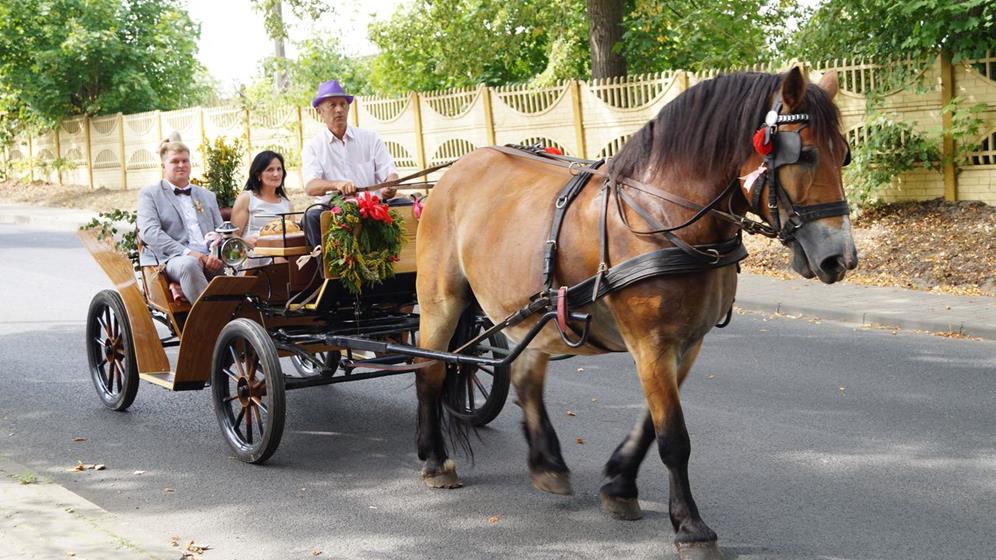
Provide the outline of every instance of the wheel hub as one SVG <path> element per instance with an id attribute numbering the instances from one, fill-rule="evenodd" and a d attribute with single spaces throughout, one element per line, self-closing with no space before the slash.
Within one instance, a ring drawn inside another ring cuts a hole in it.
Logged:
<path id="1" fill-rule="evenodd" d="M 247 379 L 242 378 L 237 382 L 236 391 L 240 401 L 243 405 L 247 405 L 252 395 L 252 392 Z"/>

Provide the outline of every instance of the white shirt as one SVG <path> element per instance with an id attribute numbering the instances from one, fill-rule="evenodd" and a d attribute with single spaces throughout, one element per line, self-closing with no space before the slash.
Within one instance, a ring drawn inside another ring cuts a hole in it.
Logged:
<path id="1" fill-rule="evenodd" d="M 181 210 L 181 217 L 188 234 L 188 243 L 183 255 L 187 255 L 193 250 L 207 255 L 208 251 L 204 236 L 197 218 L 197 213 L 193 202 L 192 195 L 185 195 L 183 196 L 174 194 Z M 164 181 L 169 185 L 175 189 L 180 188 L 168 181 Z M 190 190 L 191 186 L 188 184 L 183 190 Z"/>
<path id="2" fill-rule="evenodd" d="M 326 127 L 304 145 L 302 155 L 302 171 L 305 184 L 316 178 L 330 181 L 349 180 L 358 186 L 362 187 L 384 182 L 389 175 L 397 172 L 393 160 L 385 145 L 375 132 L 370 130 L 347 126 L 343 139 L 339 139 Z"/>

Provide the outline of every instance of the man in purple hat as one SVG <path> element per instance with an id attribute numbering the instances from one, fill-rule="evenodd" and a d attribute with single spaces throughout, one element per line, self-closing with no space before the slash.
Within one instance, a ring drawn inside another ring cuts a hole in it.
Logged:
<path id="1" fill-rule="evenodd" d="M 302 170 L 306 194 L 323 197 L 322 202 L 328 202 L 329 198 L 325 193 L 336 192 L 349 196 L 356 193 L 358 188 L 394 180 L 399 178 L 393 160 L 384 143 L 374 131 L 348 126 L 349 107 L 355 97 L 346 93 L 336 79 L 321 84 L 312 103 L 326 127 L 304 145 L 302 155 Z M 305 214 L 304 225 L 306 237 L 310 247 L 321 244 L 320 233 L 320 220 L 321 208 L 313 208 Z M 384 200 L 394 197 L 397 189 L 393 187 L 380 189 L 376 194 Z"/>

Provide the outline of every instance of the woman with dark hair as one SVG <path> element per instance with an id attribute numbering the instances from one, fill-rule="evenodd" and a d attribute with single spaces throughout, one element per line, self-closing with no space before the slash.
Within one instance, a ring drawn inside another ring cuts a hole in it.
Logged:
<path id="1" fill-rule="evenodd" d="M 275 219 L 274 214 L 294 211 L 284 189 L 286 173 L 283 156 L 277 152 L 266 150 L 259 153 L 252 162 L 244 190 L 235 201 L 232 212 L 232 223 L 239 228 L 238 234 L 253 247 L 262 227 Z"/>

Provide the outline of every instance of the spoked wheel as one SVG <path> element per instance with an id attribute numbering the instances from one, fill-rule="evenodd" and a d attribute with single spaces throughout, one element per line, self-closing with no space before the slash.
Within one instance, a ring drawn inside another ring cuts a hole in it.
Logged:
<path id="1" fill-rule="evenodd" d="M 139 379 L 130 327 L 123 301 L 115 290 L 105 290 L 100 292 L 93 298 L 88 312 L 86 328 L 87 356 L 92 379 L 100 399 L 105 406 L 115 411 L 124 411 L 132 404 L 137 394 Z"/>
<path id="2" fill-rule="evenodd" d="M 315 364 L 296 355 L 291 356 L 291 361 L 296 371 L 301 375 L 307 377 L 323 374 L 329 376 L 333 375 L 338 367 L 341 356 L 340 352 L 336 351 L 318 352 L 314 354 L 315 360 L 324 365 L 324 368 L 318 368 Z"/>
<path id="3" fill-rule="evenodd" d="M 222 329 L 215 346 L 212 370 L 212 391 L 217 418 L 226 440 L 241 461 L 258 464 L 266 461 L 276 450 L 281 439 L 285 420 L 285 386 L 276 348 L 266 331 L 259 324 L 247 319 L 241 318 L 232 321 Z"/>
<path id="4" fill-rule="evenodd" d="M 469 364 L 459 365 L 448 363 L 443 395 L 443 402 L 450 413 L 477 427 L 484 426 L 494 419 L 503 409 L 508 393 L 510 381 L 510 367 L 506 366 L 495 367 Z M 478 316 L 472 309 L 462 316 L 450 344 L 450 351 L 458 348 L 493 325 L 486 317 Z M 483 340 L 472 350 L 466 350 L 463 352 L 485 357 L 496 358 L 503 357 L 508 348 L 507 339 L 501 333 L 496 333 Z"/>

